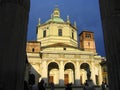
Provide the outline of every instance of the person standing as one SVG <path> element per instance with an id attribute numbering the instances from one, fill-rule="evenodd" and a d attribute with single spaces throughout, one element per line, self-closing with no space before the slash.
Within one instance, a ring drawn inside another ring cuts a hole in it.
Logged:
<path id="1" fill-rule="evenodd" d="M 38 90 L 38 86 L 39 85 L 35 84 L 32 86 L 32 90 Z"/>
<path id="2" fill-rule="evenodd" d="M 51 81 L 50 86 L 51 90 L 54 90 L 54 83 L 52 82 Z"/>
<path id="3" fill-rule="evenodd" d="M 84 86 L 83 90 L 89 90 L 89 86 L 87 82 L 86 82 Z"/>
<path id="4" fill-rule="evenodd" d="M 38 90 L 45 90 L 45 83 L 43 79 L 38 83 Z"/>
<path id="5" fill-rule="evenodd" d="M 101 90 L 106 90 L 107 86 L 106 83 L 102 82 L 101 88 L 103 89 Z"/>

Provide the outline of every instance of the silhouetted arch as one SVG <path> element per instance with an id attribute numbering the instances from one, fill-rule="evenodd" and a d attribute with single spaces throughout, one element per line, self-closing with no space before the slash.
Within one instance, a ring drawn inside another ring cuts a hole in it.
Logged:
<path id="1" fill-rule="evenodd" d="M 68 63 L 66 63 L 64 67 L 64 70 L 69 69 L 75 70 L 74 64 L 70 62 Z"/>
<path id="2" fill-rule="evenodd" d="M 69 62 L 65 64 L 64 69 L 64 84 L 73 83 L 75 82 L 75 67 L 73 63 Z"/>
<path id="3" fill-rule="evenodd" d="M 89 64 L 85 63 L 83 63 L 82 65 L 81 63 L 80 69 L 84 69 L 85 70 L 87 74 L 86 73 L 87 79 L 88 80 L 90 80 L 91 74 L 91 72 Z"/>
<path id="4" fill-rule="evenodd" d="M 57 63 L 55 62 L 50 62 L 48 65 L 48 81 L 49 83 L 53 82 L 54 84 L 58 84 L 59 80 L 59 78 L 55 78 L 59 76 L 59 75 L 58 71 L 59 73 L 59 67 Z"/>
<path id="5" fill-rule="evenodd" d="M 59 69 L 59 67 L 57 63 L 56 62 L 52 62 L 48 64 L 48 71 L 49 71 L 54 68 L 57 69 Z"/>
<path id="6" fill-rule="evenodd" d="M 58 62 L 54 60 L 52 61 L 47 62 L 47 66 L 48 66 L 53 63 L 54 64 L 55 62 L 58 66 L 59 68 L 59 62 Z"/>
<path id="7" fill-rule="evenodd" d="M 80 69 L 88 70 L 87 69 L 89 68 L 90 70 L 90 68 L 89 64 L 85 63 L 82 63 L 80 67 Z"/>

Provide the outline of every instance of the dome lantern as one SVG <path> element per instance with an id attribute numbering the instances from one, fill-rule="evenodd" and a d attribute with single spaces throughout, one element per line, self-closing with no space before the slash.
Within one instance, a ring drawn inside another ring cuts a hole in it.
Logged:
<path id="1" fill-rule="evenodd" d="M 60 17 L 60 12 L 58 8 L 55 8 L 53 12 L 53 17 Z"/>

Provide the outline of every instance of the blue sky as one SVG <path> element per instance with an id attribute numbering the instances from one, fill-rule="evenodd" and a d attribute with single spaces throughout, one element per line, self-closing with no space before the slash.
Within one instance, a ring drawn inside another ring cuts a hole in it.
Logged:
<path id="1" fill-rule="evenodd" d="M 61 17 L 65 22 L 66 20 L 67 15 L 69 15 L 71 23 L 74 23 L 75 20 L 77 25 L 78 30 L 78 34 L 82 31 L 86 29 L 90 31 L 93 31 L 94 33 L 95 40 L 96 44 L 97 53 L 102 56 L 105 56 L 104 46 L 103 35 L 101 23 L 101 21 L 99 9 L 99 0 L 31 0 L 31 4 L 29 18 L 28 30 L 27 39 L 28 41 L 32 40 L 36 40 L 36 26 L 38 22 L 38 18 L 41 18 L 41 23 L 43 23 L 48 20 L 51 16 L 51 14 L 56 6 L 60 9 Z"/>

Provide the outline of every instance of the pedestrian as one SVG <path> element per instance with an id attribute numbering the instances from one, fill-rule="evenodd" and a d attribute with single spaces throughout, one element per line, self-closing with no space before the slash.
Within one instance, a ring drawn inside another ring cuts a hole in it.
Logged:
<path id="1" fill-rule="evenodd" d="M 54 83 L 52 82 L 51 81 L 50 86 L 51 90 L 54 90 Z"/>
<path id="2" fill-rule="evenodd" d="M 92 86 L 88 86 L 90 85 L 86 82 L 84 86 L 83 90 L 94 90 L 94 87 Z"/>
<path id="3" fill-rule="evenodd" d="M 87 82 L 84 84 L 84 86 L 83 90 L 88 90 L 89 86 Z"/>
<path id="4" fill-rule="evenodd" d="M 45 90 L 45 83 L 43 79 L 38 83 L 38 90 Z"/>
<path id="5" fill-rule="evenodd" d="M 72 83 L 68 83 L 66 86 L 65 90 L 72 90 Z"/>
<path id="6" fill-rule="evenodd" d="M 107 86 L 106 83 L 102 82 L 101 88 L 103 89 L 101 90 L 106 90 Z"/>
<path id="7" fill-rule="evenodd" d="M 39 85 L 35 84 L 32 86 L 32 90 L 38 90 L 38 86 Z"/>

